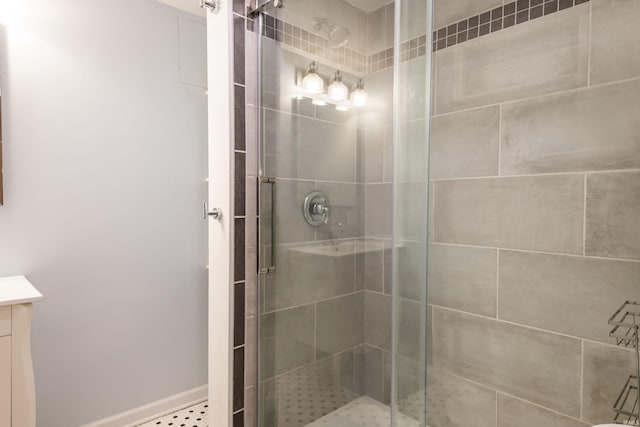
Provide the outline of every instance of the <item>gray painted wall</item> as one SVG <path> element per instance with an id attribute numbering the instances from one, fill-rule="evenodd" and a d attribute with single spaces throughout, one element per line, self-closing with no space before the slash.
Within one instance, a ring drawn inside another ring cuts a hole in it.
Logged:
<path id="1" fill-rule="evenodd" d="M 33 348 L 38 404 L 38 426 L 46 427 L 79 425 L 206 384 L 206 222 L 199 217 L 205 189 L 203 178 L 206 174 L 206 97 L 204 88 L 205 35 L 203 21 L 151 0 L 73 1 L 5 1 L 15 13 L 1 15 L 0 56 L 2 78 L 5 169 L 5 206 L 0 208 L 0 276 L 26 274 L 46 297 L 34 307 Z"/>

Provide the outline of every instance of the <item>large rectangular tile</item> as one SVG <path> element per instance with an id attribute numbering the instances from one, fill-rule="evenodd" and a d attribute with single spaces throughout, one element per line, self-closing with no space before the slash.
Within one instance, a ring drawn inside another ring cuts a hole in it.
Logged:
<path id="1" fill-rule="evenodd" d="M 315 380 L 330 386 L 334 390 L 347 390 L 353 393 L 356 389 L 355 378 L 355 359 L 354 350 L 349 350 L 317 361 L 314 366 L 315 374 Z M 308 399 L 309 403 L 313 406 L 313 399 Z M 308 378 L 314 378 L 312 375 Z M 316 384 L 309 384 L 313 386 Z"/>
<path id="2" fill-rule="evenodd" d="M 396 327 L 396 331 L 398 347 L 398 354 L 414 362 L 418 363 L 424 361 L 426 357 L 427 321 L 426 307 L 417 302 L 400 298 L 396 306 L 398 321 Z"/>
<path id="3" fill-rule="evenodd" d="M 364 273 L 365 288 L 368 290 L 380 293 L 384 291 L 384 255 L 385 253 L 383 240 L 373 240 L 369 239 L 365 241 L 364 266 Z"/>
<path id="4" fill-rule="evenodd" d="M 366 184 L 365 207 L 365 235 L 368 237 L 390 237 L 392 229 L 392 188 L 391 184 Z"/>
<path id="5" fill-rule="evenodd" d="M 268 314 L 262 315 L 260 319 L 260 376 L 262 380 L 266 379 L 308 363 L 314 360 L 315 349 L 314 345 L 315 329 L 315 305 L 307 305 L 299 307 Z"/>
<path id="6" fill-rule="evenodd" d="M 396 225 L 398 238 L 404 240 L 423 243 L 427 242 L 428 236 L 428 224 L 426 220 L 428 215 L 428 197 L 429 183 L 425 180 L 419 180 L 420 181 L 402 182 L 398 183 L 395 197 L 397 209 Z"/>
<path id="7" fill-rule="evenodd" d="M 427 375 L 427 415 L 428 425 L 440 427 L 466 427 L 470 426 L 481 427 L 496 427 L 496 391 L 478 385 L 434 368 L 429 368 Z"/>
<path id="8" fill-rule="evenodd" d="M 515 252 L 501 250 L 500 255 L 499 317 L 506 320 L 572 335 L 610 343 L 608 335 L 610 328 L 605 320 L 625 301 L 634 298 L 640 291 L 640 263 L 625 261 L 608 260 L 568 256 Z"/>
<path id="9" fill-rule="evenodd" d="M 501 153 L 501 171 L 503 175 L 529 174 L 555 172 L 590 171 L 613 169 L 640 168 L 640 81 L 624 83 L 574 91 L 558 95 L 551 95 L 503 105 Z"/>
<path id="10" fill-rule="evenodd" d="M 428 299 L 429 303 L 492 317 L 496 317 L 497 267 L 497 250 L 462 246 L 455 246 L 439 244 L 430 244 L 429 249 L 429 256 Z"/>
<path id="11" fill-rule="evenodd" d="M 382 182 L 383 178 L 384 136 L 384 127 L 366 127 L 358 129 L 358 153 L 357 157 L 358 169 L 358 182 Z"/>
<path id="12" fill-rule="evenodd" d="M 585 248 L 586 254 L 610 257 L 640 259 L 640 204 L 640 172 L 629 172 L 587 175 L 586 235 Z"/>
<path id="13" fill-rule="evenodd" d="M 387 28 L 385 24 L 387 19 L 386 15 L 387 11 L 387 7 L 382 7 L 372 12 L 367 15 L 367 53 L 370 54 L 375 53 L 393 46 L 387 44 L 387 33 L 386 35 Z"/>
<path id="14" fill-rule="evenodd" d="M 366 80 L 366 91 L 370 94 L 366 108 L 360 111 L 359 122 L 362 127 L 382 127 L 389 128 L 393 123 L 393 98 L 394 100 L 393 83 L 394 79 L 393 68 L 387 68 L 385 70 L 367 75 Z"/>
<path id="15" fill-rule="evenodd" d="M 398 82 L 397 111 L 396 115 L 399 125 L 399 130 L 406 126 L 405 121 L 424 120 L 426 115 L 427 99 L 426 82 L 431 70 L 427 69 L 426 56 L 419 56 L 400 63 L 398 77 Z"/>
<path id="16" fill-rule="evenodd" d="M 479 176 L 493 176 L 498 175 L 498 158 L 500 119 L 500 109 L 496 106 L 432 117 L 431 127 L 430 150 L 431 155 L 430 170 L 430 179 L 470 177 Z"/>
<path id="17" fill-rule="evenodd" d="M 317 304 L 316 331 L 316 357 L 320 358 L 343 351 L 361 344 L 364 342 L 364 299 L 362 291 L 357 293 L 325 301 Z"/>
<path id="18" fill-rule="evenodd" d="M 456 23 L 461 20 L 491 9 L 495 7 L 502 6 L 503 0 L 436 0 L 434 3 L 434 27 L 439 28 L 449 24 Z"/>
<path id="19" fill-rule="evenodd" d="M 365 292 L 365 343 L 382 349 L 391 350 L 391 341 L 392 305 L 391 296 L 370 292 Z"/>
<path id="20" fill-rule="evenodd" d="M 591 68 L 591 83 L 596 84 L 640 76 L 640 33 L 638 29 L 638 16 L 640 16 L 640 3 L 636 0 L 593 0 Z"/>
<path id="21" fill-rule="evenodd" d="M 511 427 L 515 426 L 524 427 L 587 427 L 587 424 L 528 403 L 502 394 L 498 394 L 498 427 Z"/>
<path id="22" fill-rule="evenodd" d="M 297 89 L 295 83 L 296 70 L 305 70 L 311 61 L 307 58 L 287 50 L 282 49 L 278 43 L 263 36 L 261 42 L 262 51 L 261 82 L 261 107 L 266 107 L 272 109 L 311 117 L 315 116 L 316 109 L 309 99 L 299 100 L 296 95 Z"/>
<path id="23" fill-rule="evenodd" d="M 360 368 L 362 371 L 361 382 L 362 380 L 361 389 L 363 394 L 381 402 L 384 400 L 384 385 L 383 354 L 382 350 L 369 346 L 365 345 L 356 350 L 356 359 L 361 364 Z"/>
<path id="24" fill-rule="evenodd" d="M 397 268 L 397 279 L 395 285 L 397 290 L 397 294 L 402 298 L 424 303 L 426 300 L 427 269 L 426 265 L 427 257 L 427 243 L 408 241 L 400 241 L 396 252 Z M 392 292 L 391 287 L 386 287 L 387 292 Z M 392 266 L 388 267 L 391 271 Z M 394 275 L 389 274 L 390 278 Z M 390 251 L 389 255 L 393 255 Z"/>
<path id="25" fill-rule="evenodd" d="M 594 424 L 611 422 L 614 416 L 613 407 L 626 381 L 631 374 L 635 374 L 635 358 L 632 351 L 585 341 L 584 346 L 584 368 L 583 403 L 583 419 Z"/>
<path id="26" fill-rule="evenodd" d="M 295 245 L 277 245 L 275 258 L 276 270 L 265 282 L 263 289 L 265 311 L 269 311 L 309 303 L 354 292 L 355 284 L 355 253 L 346 253 L 341 256 L 323 255 L 313 252 L 314 248 L 323 247 L 324 243 L 309 242 Z"/>
<path id="27" fill-rule="evenodd" d="M 440 242 L 556 252 L 582 253 L 583 245 L 583 205 L 584 177 L 577 175 L 565 175 L 561 176 L 547 176 L 441 181 L 435 182 L 435 241 Z"/>
<path id="28" fill-rule="evenodd" d="M 365 188 L 363 184 L 339 183 L 333 183 L 319 182 L 316 186 L 317 190 L 321 191 L 327 196 L 330 206 L 329 222 L 320 226 L 315 228 L 317 240 L 332 239 L 340 239 L 352 237 L 360 237 L 364 235 L 364 228 L 365 226 L 364 215 Z"/>
<path id="29" fill-rule="evenodd" d="M 390 381 L 395 382 L 395 386 L 397 394 L 397 409 L 399 414 L 402 414 L 416 420 L 420 420 L 420 424 L 424 426 L 424 409 L 426 405 L 425 398 L 427 389 L 425 366 L 403 357 L 396 357 L 392 363 L 395 367 L 395 374 L 389 377 Z"/>
<path id="30" fill-rule="evenodd" d="M 354 182 L 356 177 L 356 128 L 272 110 L 264 109 L 263 114 L 263 132 L 266 162 L 265 170 L 267 175 L 276 177 L 348 182 Z"/>
<path id="31" fill-rule="evenodd" d="M 315 239 L 315 229 L 306 223 L 301 212 L 301 207 L 307 194 L 315 189 L 314 182 L 282 179 L 278 179 L 274 185 L 261 184 L 260 230 L 262 243 L 270 244 L 272 233 L 275 237 L 275 242 L 279 244 L 292 242 L 311 241 Z M 272 207 L 272 199 L 276 205 Z"/>
<path id="32" fill-rule="evenodd" d="M 409 181 L 423 181 L 427 178 L 428 166 L 428 146 L 427 142 L 428 138 L 424 117 L 425 114 L 423 110 L 421 118 L 407 121 L 403 121 L 398 124 L 397 149 L 397 159 L 398 179 L 400 182 Z M 408 108 L 411 112 L 415 113 L 415 108 Z"/>
<path id="33" fill-rule="evenodd" d="M 589 4 L 584 4 L 569 9 L 467 42 L 437 52 L 436 95 L 436 110 L 438 114 L 569 89 L 585 86 L 587 82 L 589 27 Z"/>
<path id="34" fill-rule="evenodd" d="M 580 340 L 534 330 L 481 317 L 473 316 L 447 310 L 434 308 L 433 316 L 434 328 L 434 367 L 445 370 L 472 380 L 575 417 L 579 416 L 580 408 L 579 396 L 580 388 L 581 344 Z"/>

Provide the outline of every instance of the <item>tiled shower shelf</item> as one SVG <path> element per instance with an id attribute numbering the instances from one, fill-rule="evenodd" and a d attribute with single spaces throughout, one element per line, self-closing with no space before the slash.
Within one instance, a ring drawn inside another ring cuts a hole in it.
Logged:
<path id="1" fill-rule="evenodd" d="M 371 239 L 348 239 L 332 241 L 329 240 L 316 243 L 292 246 L 289 250 L 306 254 L 315 255 L 335 257 L 348 256 L 358 254 L 383 251 L 385 249 L 383 241 Z"/>

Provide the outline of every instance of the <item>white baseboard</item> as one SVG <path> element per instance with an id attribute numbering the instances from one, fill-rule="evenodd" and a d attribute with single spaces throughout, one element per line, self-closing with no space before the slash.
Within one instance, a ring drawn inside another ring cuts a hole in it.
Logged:
<path id="1" fill-rule="evenodd" d="M 203 401 L 207 399 L 208 387 L 204 385 L 151 403 L 146 405 L 87 424 L 81 427 L 132 427 L 186 407 Z"/>

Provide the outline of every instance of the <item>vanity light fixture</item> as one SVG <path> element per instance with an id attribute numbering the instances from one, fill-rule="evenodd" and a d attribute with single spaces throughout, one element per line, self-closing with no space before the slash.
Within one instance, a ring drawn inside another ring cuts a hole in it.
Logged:
<path id="1" fill-rule="evenodd" d="M 354 89 L 351 95 L 351 102 L 354 107 L 362 107 L 366 105 L 368 101 L 368 93 L 364 89 L 364 84 L 363 79 L 359 79 L 357 83 L 354 85 Z"/>
<path id="2" fill-rule="evenodd" d="M 325 80 L 319 75 L 317 62 L 313 60 L 304 71 L 298 69 L 296 75 L 296 90 L 293 95 L 294 99 L 300 100 L 309 99 L 314 106 L 324 106 L 331 105 L 335 106 L 336 111 L 346 112 L 353 108 L 357 108 L 364 107 L 368 101 L 368 94 L 364 89 L 364 82 L 362 78 L 358 79 L 350 92 L 348 85 L 344 84 L 342 73 L 339 69 L 335 72 L 331 78 L 328 87 L 325 86 Z"/>
<path id="3" fill-rule="evenodd" d="M 317 71 L 317 64 L 314 60 L 306 69 L 304 77 L 302 81 L 302 87 L 305 92 L 309 94 L 319 94 L 324 92 L 324 81 L 319 75 Z"/>
<path id="4" fill-rule="evenodd" d="M 327 94 L 328 94 L 329 98 L 336 102 L 341 102 L 347 100 L 349 96 L 349 90 L 347 86 L 343 82 L 341 73 L 338 69 L 335 73 L 331 79 Z"/>

